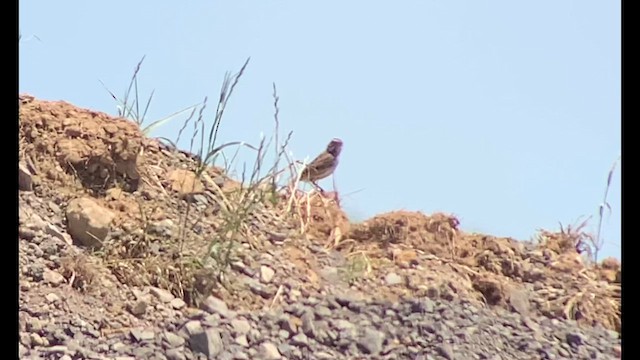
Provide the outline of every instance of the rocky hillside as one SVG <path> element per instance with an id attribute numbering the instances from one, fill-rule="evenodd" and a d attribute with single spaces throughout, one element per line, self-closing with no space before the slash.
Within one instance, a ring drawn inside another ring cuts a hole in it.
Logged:
<path id="1" fill-rule="evenodd" d="M 597 265 L 587 265 L 574 247 L 581 234 L 574 231 L 541 232 L 539 243 L 527 243 L 463 231 L 453 215 L 398 211 L 379 215 L 362 223 L 350 223 L 333 194 L 304 193 L 286 186 L 280 189 L 262 181 L 231 179 L 222 169 L 202 166 L 198 158 L 143 135 L 135 123 L 61 102 L 42 101 L 28 95 L 20 95 L 19 158 L 19 353 L 21 358 L 70 359 L 410 359 L 607 359 L 620 357 L 620 265 L 610 258 Z"/>

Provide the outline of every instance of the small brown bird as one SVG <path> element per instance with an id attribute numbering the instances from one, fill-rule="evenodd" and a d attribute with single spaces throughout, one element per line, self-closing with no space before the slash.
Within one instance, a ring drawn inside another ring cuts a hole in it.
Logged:
<path id="1" fill-rule="evenodd" d="M 343 144 L 341 140 L 334 137 L 328 145 L 325 151 L 319 155 L 304 168 L 300 177 L 300 180 L 309 182 L 319 189 L 324 192 L 322 188 L 316 183 L 317 181 L 327 177 L 332 174 L 338 165 L 339 161 L 339 157 Z"/>

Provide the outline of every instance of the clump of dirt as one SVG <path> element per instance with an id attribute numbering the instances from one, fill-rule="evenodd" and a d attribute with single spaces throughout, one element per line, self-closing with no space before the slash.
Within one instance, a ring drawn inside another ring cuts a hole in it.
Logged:
<path id="1" fill-rule="evenodd" d="M 353 252 L 367 252 L 371 258 L 384 258 L 390 263 L 411 269 L 428 259 L 437 259 L 426 271 L 434 273 L 443 268 L 443 277 L 455 279 L 455 283 L 444 287 L 451 289 L 462 286 L 453 293 L 470 298 L 481 298 L 484 303 L 509 308 L 510 289 L 521 287 L 530 287 L 528 302 L 533 309 L 546 316 L 573 319 L 582 324 L 590 325 L 599 324 L 612 329 L 620 330 L 620 267 L 613 259 L 606 260 L 598 267 L 588 267 L 575 246 L 588 236 L 576 229 L 562 229 L 558 232 L 541 231 L 541 236 L 544 240 L 537 244 L 527 244 L 513 239 L 466 233 L 458 229 L 459 221 L 454 216 L 438 213 L 430 216 L 417 212 L 398 211 L 376 216 L 360 224 L 353 225 L 349 235 L 358 245 L 348 247 Z M 381 266 L 382 271 L 389 271 L 388 267 Z"/>
<path id="2" fill-rule="evenodd" d="M 68 103 L 41 101 L 27 95 L 20 95 L 20 163 L 24 165 L 27 188 L 54 209 L 54 217 L 64 219 L 68 203 L 73 199 L 90 196 L 97 205 L 115 214 L 102 248 L 63 261 L 63 275 L 79 292 L 95 283 L 101 270 L 110 271 L 122 285 L 133 286 L 151 285 L 168 290 L 191 305 L 197 305 L 200 298 L 213 293 L 237 307 L 273 307 L 286 289 L 299 291 L 303 295 L 312 291 L 326 293 L 347 289 L 360 291 L 364 296 L 385 299 L 426 296 L 449 299 L 462 298 L 484 305 L 523 309 L 546 316 L 574 319 L 585 325 L 600 324 L 611 329 L 620 330 L 620 265 L 610 258 L 595 266 L 585 264 L 578 245 L 586 238 L 580 227 L 556 232 L 542 231 L 539 243 L 533 244 L 487 235 L 463 232 L 456 216 L 440 213 L 428 215 L 419 212 L 399 211 L 379 215 L 361 223 L 351 223 L 340 206 L 337 194 L 301 193 L 297 191 L 276 192 L 272 189 L 251 188 L 226 176 L 222 169 L 208 166 L 201 175 L 196 157 L 143 136 L 137 124 L 101 113 L 78 108 Z M 65 222 L 61 221 L 60 237 L 68 233 Z"/>
<path id="3" fill-rule="evenodd" d="M 36 156 L 30 160 L 42 165 L 39 170 L 51 180 L 65 182 L 72 174 L 85 188 L 97 191 L 107 188 L 118 182 L 131 192 L 137 189 L 139 177 L 137 160 L 142 146 L 142 135 L 136 125 L 123 119 L 113 119 L 105 114 L 93 111 L 84 111 L 64 102 L 51 103 L 36 101 L 31 96 L 20 96 L 20 105 L 21 151 Z M 44 159 L 54 159 L 54 162 L 48 163 Z"/>

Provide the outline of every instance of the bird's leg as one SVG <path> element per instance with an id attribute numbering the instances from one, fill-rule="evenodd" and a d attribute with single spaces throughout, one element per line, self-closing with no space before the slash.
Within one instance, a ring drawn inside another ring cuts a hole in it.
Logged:
<path id="1" fill-rule="evenodd" d="M 317 189 L 315 190 L 319 190 L 321 194 L 324 194 L 325 192 L 315 181 L 310 183 L 312 183 L 312 185 Z"/>

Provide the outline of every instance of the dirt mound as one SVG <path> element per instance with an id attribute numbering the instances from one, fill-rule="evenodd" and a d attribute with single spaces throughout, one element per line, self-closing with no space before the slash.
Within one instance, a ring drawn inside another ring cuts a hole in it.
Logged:
<path id="1" fill-rule="evenodd" d="M 606 259 L 600 266 L 588 267 L 584 264 L 582 256 L 575 250 L 573 234 L 562 231 L 557 233 L 542 232 L 543 236 L 550 237 L 552 241 L 543 241 L 539 244 L 528 244 L 511 239 L 477 234 L 468 234 L 458 229 L 459 221 L 453 216 L 439 213 L 428 216 L 422 213 L 401 211 L 380 215 L 352 227 L 351 237 L 356 240 L 350 251 L 365 251 L 379 258 L 407 266 L 419 264 L 420 254 L 439 260 L 427 271 L 441 274 L 447 289 L 470 298 L 480 298 L 487 304 L 513 308 L 512 299 L 514 293 L 525 294 L 527 313 L 531 310 L 549 317 L 572 319 L 587 325 L 600 324 L 611 329 L 620 330 L 620 265 L 615 259 Z"/>
<path id="2" fill-rule="evenodd" d="M 194 306 L 211 293 L 238 307 L 255 308 L 277 306 L 279 297 L 298 298 L 313 293 L 346 292 L 385 299 L 425 296 L 448 299 L 463 298 L 481 304 L 503 307 L 527 316 L 539 314 L 554 318 L 569 318 L 588 325 L 600 324 L 613 330 L 620 330 L 620 265 L 609 259 L 597 267 L 585 265 L 565 233 L 543 233 L 549 241 L 529 245 L 512 239 L 463 232 L 456 217 L 440 213 L 428 215 L 417 212 L 400 211 L 379 215 L 360 224 L 352 224 L 340 207 L 337 195 L 286 191 L 259 184 L 245 185 L 227 177 L 221 168 L 201 167 L 196 157 L 143 136 L 135 123 L 61 102 L 41 101 L 27 95 L 20 95 L 20 147 L 21 189 L 50 204 L 51 216 L 58 218 L 60 238 L 81 232 L 94 239 L 91 251 L 73 235 L 74 248 L 91 261 L 67 262 L 61 274 L 79 291 L 98 273 L 108 271 L 123 286 L 140 287 L 149 285 L 166 290 Z"/>

